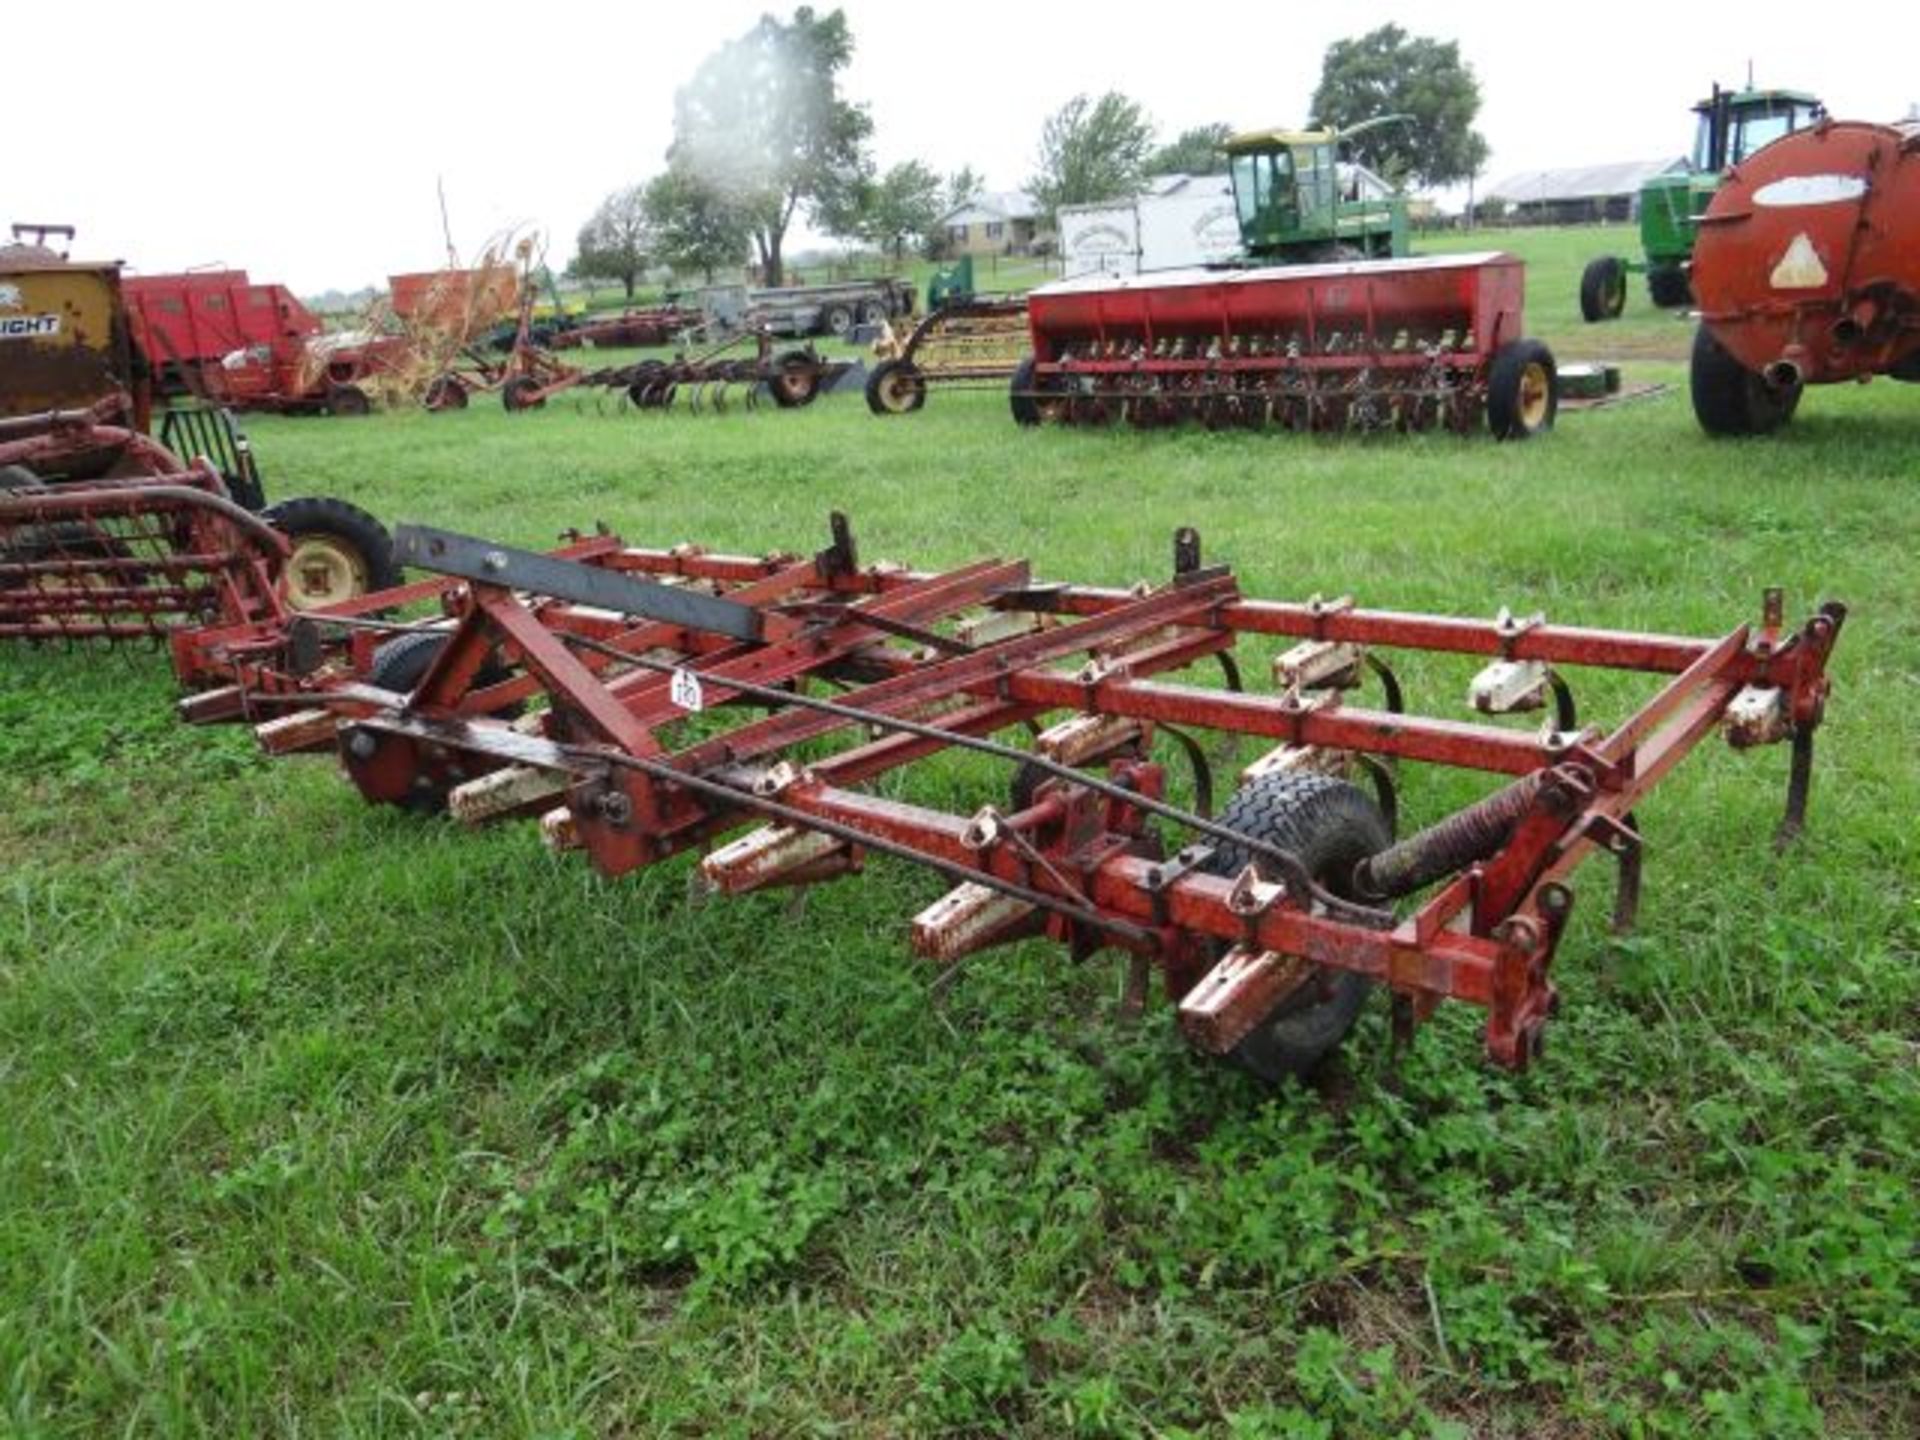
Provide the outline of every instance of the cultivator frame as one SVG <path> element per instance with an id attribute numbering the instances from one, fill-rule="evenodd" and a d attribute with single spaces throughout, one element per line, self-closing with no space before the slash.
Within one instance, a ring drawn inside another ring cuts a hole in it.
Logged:
<path id="1" fill-rule="evenodd" d="M 1630 924 L 1639 886 L 1638 805 L 1692 747 L 1718 726 L 1736 747 L 1790 740 L 1792 760 L 1782 840 L 1800 828 L 1843 606 L 1829 603 L 1796 630 L 1785 629 L 1778 591 L 1768 593 L 1761 623 L 1705 639 L 1549 625 L 1543 618 L 1481 620 L 1362 609 L 1347 599 L 1284 603 L 1245 598 L 1227 567 L 1202 565 L 1197 534 L 1180 531 L 1170 580 L 1130 590 L 1037 582 L 1024 561 L 987 560 L 935 573 L 859 563 L 849 527 L 836 515 L 831 544 L 810 558 L 631 548 L 610 535 L 573 539 L 571 553 L 539 555 L 445 531 L 403 526 L 397 541 L 407 564 L 439 573 L 411 593 L 438 593 L 443 615 L 423 622 L 359 621 L 370 633 L 428 626 L 445 637 L 410 694 L 373 687 L 350 664 L 280 689 L 240 670 L 225 689 L 184 702 L 188 719 L 275 715 L 257 731 L 272 752 L 336 749 L 365 798 L 482 821 L 538 816 L 549 845 L 582 849 L 611 876 L 699 848 L 704 882 L 725 893 L 818 882 L 857 871 L 868 853 L 897 855 L 950 877 L 958 887 L 914 919 L 913 948 L 950 967 L 986 947 L 1043 932 L 1082 955 L 1113 945 L 1133 956 L 1131 993 L 1141 1000 L 1156 965 L 1194 1044 L 1232 1054 L 1267 1017 L 1352 973 L 1390 988 L 1398 1037 L 1450 997 L 1485 1008 L 1487 1055 L 1516 1068 L 1536 1057 L 1556 996 L 1548 971 L 1574 899 L 1568 876 L 1595 851 L 1619 860 L 1618 922 Z M 1421 762 L 1479 772 L 1502 782 L 1486 799 L 1394 843 L 1337 877 L 1311 873 L 1296 852 L 1208 817 L 1209 773 L 1190 728 L 1261 738 L 1277 747 L 1247 768 L 1248 782 L 1311 771 L 1368 776 L 1391 818 L 1399 764 Z M 1492 714 L 1555 702 L 1555 719 L 1539 732 L 1406 713 L 1387 653 L 1405 649 L 1485 658 L 1470 696 Z M 860 784 L 952 747 L 1022 765 L 1008 799 L 963 816 L 858 790 Z M 1562 666 L 1660 676 L 1659 690 L 1611 730 L 1577 724 Z M 1151 744 L 1156 729 L 1181 742 L 1195 768 L 1196 810 L 1172 807 Z M 1293 640 L 1274 663 L 1276 694 L 1245 693 L 1233 654 L 1243 636 Z M 1384 709 L 1348 705 L 1344 693 L 1371 673 L 1385 684 Z M 1223 668 L 1226 689 L 1167 678 L 1211 658 Z M 1192 838 L 1168 855 L 1150 826 L 1167 820 Z M 1029 750 L 987 738 L 1023 724 L 1038 731 Z M 720 730 L 712 712 L 767 711 Z M 1428 894 L 1400 915 L 1393 901 Z"/>
<path id="2" fill-rule="evenodd" d="M 747 410 L 758 409 L 762 386 L 780 409 L 803 407 L 851 367 L 851 362 L 824 359 L 809 345 L 776 353 L 770 333 L 764 331 L 737 335 L 698 352 L 586 370 L 549 360 L 537 377 L 507 380 L 501 393 L 509 411 L 543 407 L 548 400 L 569 390 L 596 390 L 595 403 L 604 409 L 604 396 L 615 396 L 617 409 L 667 411 L 682 399 L 691 413 L 725 413 L 732 405 L 731 391 L 738 387 Z M 752 354 L 738 353 L 751 345 Z"/>

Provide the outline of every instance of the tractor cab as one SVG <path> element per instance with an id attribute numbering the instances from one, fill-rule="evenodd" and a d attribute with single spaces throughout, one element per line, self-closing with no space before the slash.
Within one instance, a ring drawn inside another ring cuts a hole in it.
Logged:
<path id="1" fill-rule="evenodd" d="M 1716 85 L 1711 96 L 1693 107 L 1698 118 L 1691 164 L 1694 171 L 1715 174 L 1744 160 L 1765 145 L 1817 122 L 1827 111 L 1818 99 L 1805 91 L 1778 90 L 1725 91 Z"/>
<path id="2" fill-rule="evenodd" d="M 1256 131 L 1234 136 L 1224 144 L 1245 260 L 1268 264 L 1304 263 L 1405 254 L 1406 216 L 1404 197 L 1384 190 L 1379 181 L 1359 166 L 1339 160 L 1340 143 L 1361 131 L 1402 117 L 1383 117 L 1344 132 L 1332 129 Z"/>

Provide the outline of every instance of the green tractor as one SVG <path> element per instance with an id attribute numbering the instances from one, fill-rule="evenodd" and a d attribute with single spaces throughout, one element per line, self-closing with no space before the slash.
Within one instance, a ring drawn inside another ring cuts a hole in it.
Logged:
<path id="1" fill-rule="evenodd" d="M 1694 150 L 1685 171 L 1655 176 L 1644 183 L 1639 194 L 1639 222 L 1644 260 L 1615 256 L 1598 257 L 1584 268 L 1580 289 L 1581 314 L 1589 323 L 1618 317 L 1625 306 L 1628 273 L 1644 271 L 1652 303 L 1666 309 L 1690 304 L 1689 269 L 1696 223 L 1711 202 L 1726 169 L 1772 141 L 1810 125 L 1826 112 L 1820 102 L 1809 93 L 1787 89 L 1727 91 L 1715 85 L 1711 96 L 1693 107 L 1698 117 Z"/>
<path id="2" fill-rule="evenodd" d="M 1362 199 L 1358 174 L 1351 170 L 1343 177 L 1338 160 L 1339 145 L 1371 129 L 1408 120 L 1407 116 L 1391 115 L 1373 118 L 1349 129 L 1267 130 L 1233 136 L 1225 144 L 1246 263 L 1269 265 L 1307 263 L 1405 256 L 1407 252 L 1407 210 L 1404 195 Z"/>

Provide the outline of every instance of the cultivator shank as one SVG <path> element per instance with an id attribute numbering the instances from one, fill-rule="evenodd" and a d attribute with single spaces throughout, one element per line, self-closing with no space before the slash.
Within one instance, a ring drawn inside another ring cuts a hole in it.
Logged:
<path id="1" fill-rule="evenodd" d="M 1793 739 L 1788 827 L 1798 827 L 1840 605 L 1787 632 L 1772 595 L 1762 624 L 1703 639 L 1363 610 L 1346 601 L 1289 604 L 1246 598 L 1228 568 L 1201 565 L 1197 536 L 1183 531 L 1168 581 L 1127 590 L 1037 582 L 1023 561 L 987 560 L 935 573 L 859 564 L 850 533 L 837 517 L 832 544 L 810 558 L 631 548 L 604 534 L 544 556 L 444 531 L 402 529 L 406 563 L 440 574 L 402 598 L 438 593 L 442 615 L 406 624 L 441 636 L 427 669 L 405 691 L 370 685 L 362 658 L 341 652 L 297 682 L 268 666 L 233 669 L 218 701 L 188 702 L 193 718 L 229 718 L 300 706 L 259 728 L 276 751 L 336 745 L 346 774 L 367 798 L 480 822 L 536 817 L 548 845 L 581 849 L 609 876 L 699 849 L 705 883 L 730 895 L 856 874 L 871 854 L 899 857 L 944 875 L 955 887 L 912 921 L 913 948 L 947 968 L 988 947 L 1044 933 L 1082 955 L 1113 946 L 1133 955 L 1137 983 L 1156 965 L 1194 1043 L 1267 1071 L 1302 1060 L 1300 1020 L 1350 1019 L 1365 981 L 1387 986 L 1407 1027 L 1448 997 L 1485 1008 L 1487 1053 L 1505 1066 L 1528 1063 L 1555 1002 L 1549 967 L 1572 903 L 1571 872 L 1596 850 L 1620 860 L 1623 903 L 1638 886 L 1636 808 L 1688 750 L 1719 725 L 1737 745 Z M 1535 687 L 1482 683 L 1473 720 L 1407 714 L 1389 656 L 1404 649 L 1549 671 L 1566 697 L 1544 730 L 1517 729 L 1494 719 L 1540 701 Z M 949 750 L 970 750 L 1018 771 L 964 815 L 861 788 L 898 768 Z M 1394 840 L 1400 767 L 1416 762 L 1480 772 L 1491 781 L 1485 800 Z M 1640 708 L 1611 729 L 1575 722 L 1565 672 L 1583 667 L 1647 674 L 1656 686 Z M 1217 816 L 1200 729 L 1273 746 Z M 1271 694 L 1243 691 L 1235 650 L 1262 637 L 1286 640 Z M 1172 804 L 1156 741 L 1171 739 L 1194 771 L 1192 809 Z M 1225 689 L 1179 676 L 1204 662 L 1226 676 Z M 1353 703 L 1353 688 L 1378 679 L 1379 706 Z M 991 737 L 1034 730 L 1024 748 Z"/>

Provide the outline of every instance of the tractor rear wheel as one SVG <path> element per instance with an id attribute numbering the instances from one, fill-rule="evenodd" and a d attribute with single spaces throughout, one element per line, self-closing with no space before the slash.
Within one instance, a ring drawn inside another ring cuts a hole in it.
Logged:
<path id="1" fill-rule="evenodd" d="M 1316 882 L 1338 895 L 1351 898 L 1354 867 L 1392 843 L 1391 827 L 1373 799 L 1353 784 L 1326 775 L 1299 773 L 1268 775 L 1238 788 L 1218 818 L 1220 824 L 1296 856 Z M 1271 1084 L 1307 1073 L 1336 1049 L 1356 1022 L 1372 984 L 1364 974 L 1321 966 L 1281 1000 L 1229 1054 L 1233 1062 Z M 1251 861 L 1266 879 L 1274 879 L 1244 847 L 1227 842 L 1216 847 L 1204 870 L 1218 876 L 1236 876 Z"/>
<path id="2" fill-rule="evenodd" d="M 533 376 L 520 375 L 509 378 L 502 387 L 501 393 L 503 406 L 509 412 L 515 413 L 543 406 L 546 401 L 539 394 L 541 385 Z"/>
<path id="3" fill-rule="evenodd" d="M 369 415 L 372 407 L 370 399 L 365 392 L 354 384 L 337 384 L 329 387 L 325 402 L 328 413 L 338 417 L 357 417 Z"/>
<path id="4" fill-rule="evenodd" d="M 1761 375 L 1748 370 L 1718 342 L 1704 322 L 1697 328 L 1690 367 L 1690 393 L 1697 420 L 1709 435 L 1722 437 L 1770 434 L 1790 420 L 1799 402 L 1802 388 L 1799 384 L 1784 388 L 1774 387 Z"/>
<path id="5" fill-rule="evenodd" d="M 287 602 L 294 610 L 312 610 L 399 584 L 401 571 L 394 561 L 390 534 L 374 516 L 354 505 L 327 497 L 300 497 L 267 507 L 260 516 L 287 537 L 293 550 L 286 567 Z"/>
<path id="6" fill-rule="evenodd" d="M 1488 423 L 1497 440 L 1523 440 L 1551 429 L 1557 413 L 1557 368 L 1550 350 L 1539 340 L 1521 339 L 1503 346 L 1494 357 L 1489 378 L 1487 402 Z"/>
<path id="7" fill-rule="evenodd" d="M 904 415 L 920 410 L 924 405 L 927 393 L 927 382 L 924 374 L 909 362 L 891 358 L 879 364 L 869 375 L 865 390 L 867 404 L 874 415 Z"/>
<path id="8" fill-rule="evenodd" d="M 1626 267 L 1618 257 L 1606 256 L 1590 261 L 1583 272 L 1580 289 L 1580 308 L 1584 320 L 1591 323 L 1620 317 L 1623 310 L 1626 296 Z"/>
<path id="9" fill-rule="evenodd" d="M 1652 303 L 1661 308 L 1679 308 L 1690 304 L 1693 300 L 1688 273 L 1682 265 L 1649 266 L 1647 273 L 1648 290 Z"/>
<path id="10" fill-rule="evenodd" d="M 789 351 L 777 359 L 767 383 L 773 399 L 780 408 L 796 408 L 808 405 L 816 398 L 821 384 L 820 364 L 806 351 Z"/>

